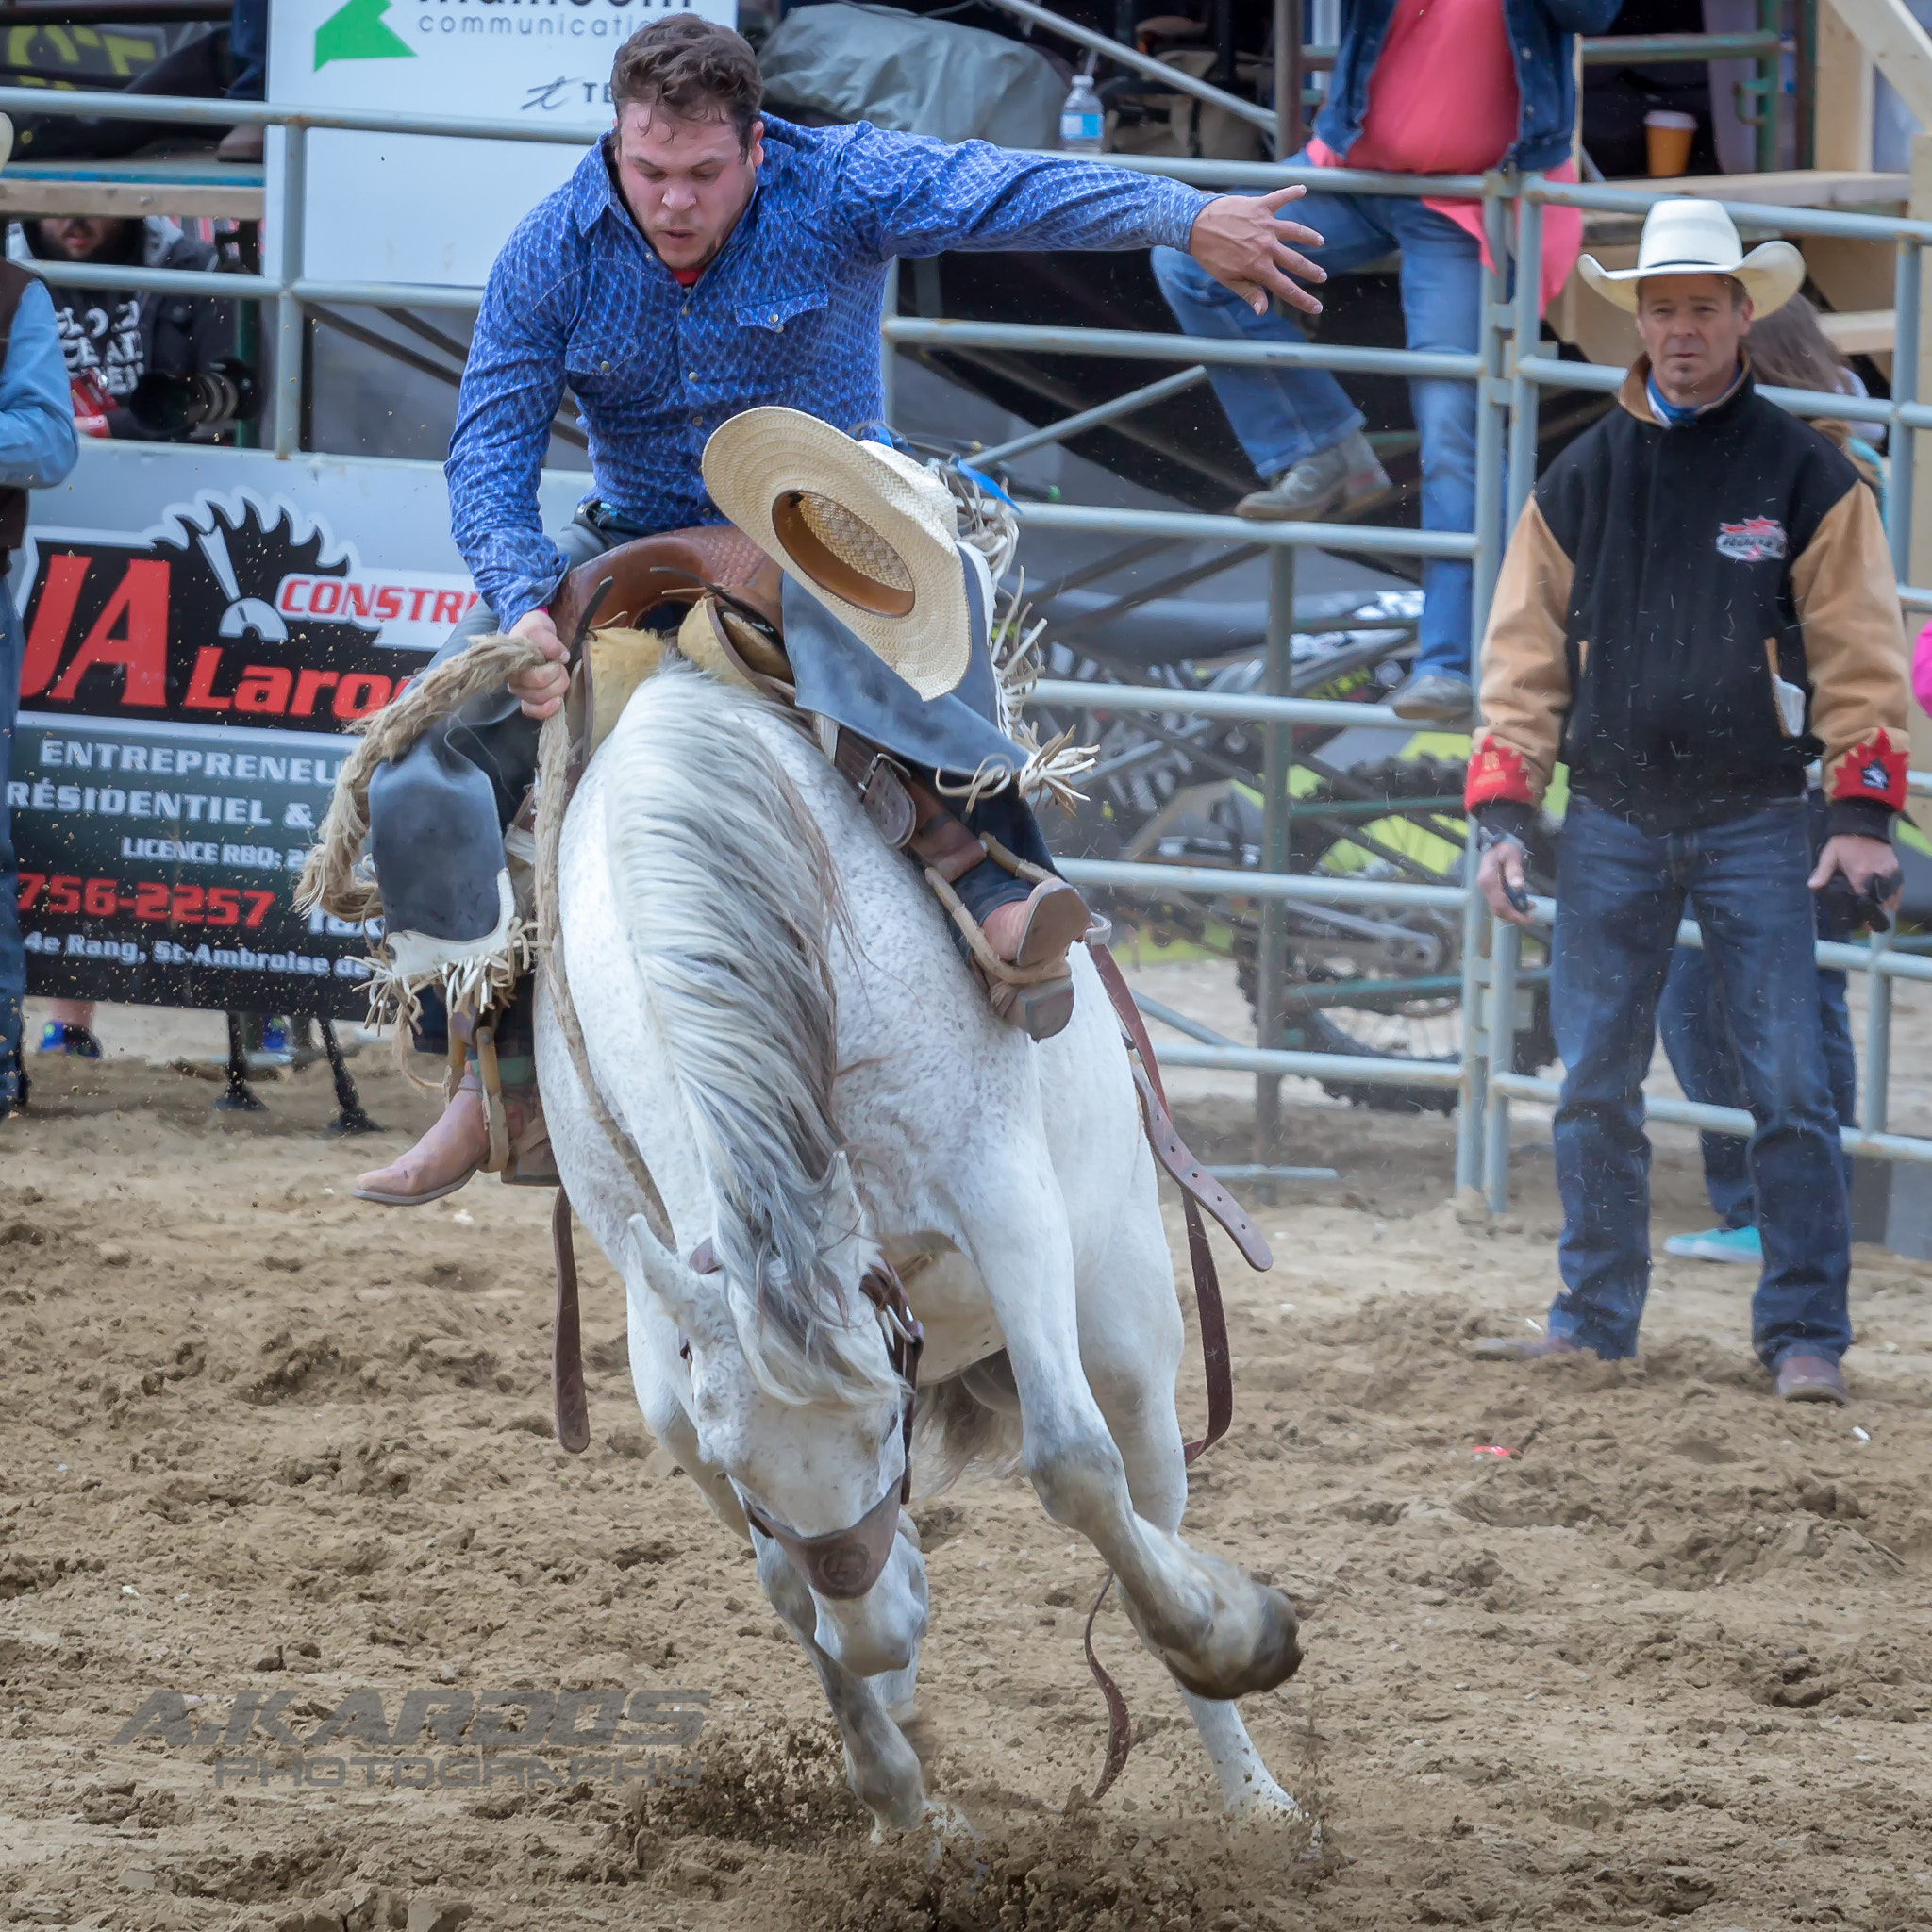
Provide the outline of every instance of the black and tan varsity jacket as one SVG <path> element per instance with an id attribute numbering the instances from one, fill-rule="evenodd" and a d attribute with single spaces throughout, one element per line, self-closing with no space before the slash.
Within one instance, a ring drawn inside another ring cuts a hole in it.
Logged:
<path id="1" fill-rule="evenodd" d="M 1524 830 L 1558 760 L 1568 763 L 1572 791 L 1659 833 L 1711 823 L 1804 790 L 1807 763 L 1822 757 L 1833 830 L 1885 837 L 1906 796 L 1907 737 L 1907 649 L 1893 573 L 1874 493 L 1824 436 L 1755 394 L 1748 373 L 1738 392 L 1690 425 L 1666 429 L 1646 401 L 1647 362 L 1639 361 L 1620 391 L 1621 405 L 1572 444 L 1540 480 L 1510 540 L 1494 597 L 1482 657 L 1481 718 L 1467 775 L 1466 807 L 1498 830 Z"/>

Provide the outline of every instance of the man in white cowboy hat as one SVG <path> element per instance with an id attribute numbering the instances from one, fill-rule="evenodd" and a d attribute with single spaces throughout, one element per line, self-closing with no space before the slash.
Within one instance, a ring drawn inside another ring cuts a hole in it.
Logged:
<path id="1" fill-rule="evenodd" d="M 37 275 L 10 262 L 0 262 L 0 575 L 26 533 L 29 491 L 60 483 L 77 460 L 78 446 L 67 374 L 50 294 Z M 17 921 L 17 884 L 8 792 L 11 737 L 19 697 L 23 640 L 11 595 L 0 591 L 0 1120 L 25 1097 L 20 1048 L 26 961 Z M 12 152 L 12 125 L 0 114 L 0 166 Z"/>
<path id="2" fill-rule="evenodd" d="M 392 948 L 399 933 L 432 991 L 439 974 L 491 972 L 511 944 L 501 835 L 534 773 L 536 723 L 563 702 L 566 651 L 550 609 L 565 574 L 616 544 L 667 533 L 713 533 L 721 519 L 699 468 L 707 439 L 725 420 L 756 408 L 787 407 L 855 434 L 883 414 L 877 343 L 887 263 L 958 249 L 1183 249 L 1245 301 L 1264 306 L 1271 294 L 1310 313 L 1322 306 L 1295 278 L 1325 279 L 1293 246 L 1321 240 L 1278 213 L 1301 190 L 1221 197 L 1075 156 L 1044 156 L 854 126 L 805 129 L 763 114 L 757 57 L 740 35 L 686 10 L 653 23 L 618 51 L 610 85 L 617 124 L 563 187 L 525 217 L 493 267 L 470 349 L 448 465 L 454 531 L 486 607 L 450 640 L 444 654 L 498 626 L 537 641 L 553 660 L 493 701 L 478 701 L 377 774 L 369 790 L 373 849 Z M 436 1127 L 404 1159 L 358 1180 L 358 1192 L 389 1205 L 415 1205 L 464 1184 L 489 1143 L 473 1074 Z M 536 481 L 566 387 L 588 428 L 594 490 L 565 532 L 546 534 L 538 516 Z M 511 1140 L 530 1144 L 538 1111 L 521 1003 L 495 1026 Z M 1034 954 L 1074 922 L 1071 891 L 1045 891 L 1033 915 L 995 917 L 988 941 Z"/>
<path id="3" fill-rule="evenodd" d="M 1872 908 L 1896 891 L 1890 824 L 1905 800 L 1907 735 L 1905 641 L 1893 572 L 1873 492 L 1829 441 L 1755 392 L 1746 349 L 1751 322 L 1791 298 L 1806 274 L 1798 250 L 1779 240 L 1746 252 L 1719 203 L 1672 198 L 1650 210 L 1633 270 L 1580 263 L 1591 285 L 1635 314 L 1644 350 L 1610 413 L 1569 447 L 1539 481 L 1509 542 L 1488 628 L 1466 801 L 1482 826 L 1481 888 L 1498 916 L 1524 924 L 1523 846 L 1556 763 L 1569 765 L 1569 805 L 1557 843 L 1557 913 L 1552 951 L 1553 1023 L 1566 1074 L 1552 1134 L 1565 1220 L 1547 1335 L 1478 1345 L 1491 1358 L 1634 1354 L 1648 1281 L 1648 1158 L 1640 1085 L 1653 1055 L 1657 1006 L 1687 901 L 1698 919 L 1756 1124 L 1748 1157 L 1759 1207 L 1764 1267 L 1753 1307 L 1753 1345 L 1783 1400 L 1844 1402 L 1840 1358 L 1848 1345 L 1849 1226 L 1844 1179 L 1820 1033 L 1811 892 L 1841 879 Z M 1822 759 L 1831 835 L 1813 868 L 1804 792 L 1811 761 Z"/>

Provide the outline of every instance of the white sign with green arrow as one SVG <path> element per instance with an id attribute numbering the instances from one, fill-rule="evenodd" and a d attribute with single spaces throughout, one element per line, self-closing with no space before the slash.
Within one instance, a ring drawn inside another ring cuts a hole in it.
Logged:
<path id="1" fill-rule="evenodd" d="M 609 125 L 608 76 L 614 54 L 628 36 L 669 11 L 690 11 L 735 25 L 737 0 L 276 0 L 271 13 L 269 95 L 280 105 L 391 109 L 419 115 L 541 122 L 593 137 Z M 312 279 L 477 286 L 518 219 L 569 176 L 583 152 L 576 146 L 317 131 L 309 133 L 304 268 Z M 280 204 L 280 142 L 271 134 L 268 208 Z M 263 239 L 273 267 L 279 245 L 270 222 Z"/>

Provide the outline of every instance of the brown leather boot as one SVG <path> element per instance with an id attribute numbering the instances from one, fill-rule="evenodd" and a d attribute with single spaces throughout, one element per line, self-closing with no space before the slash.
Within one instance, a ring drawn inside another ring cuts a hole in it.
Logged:
<path id="1" fill-rule="evenodd" d="M 412 1149 L 390 1166 L 359 1174 L 351 1191 L 354 1197 L 387 1206 L 406 1207 L 425 1205 L 460 1190 L 490 1158 L 490 1136 L 478 1075 L 473 1063 L 442 1114 Z M 528 1184 L 555 1184 L 558 1178 L 540 1104 L 534 1088 L 505 1088 L 504 1108 L 511 1148 L 505 1178 Z"/>
<path id="2" fill-rule="evenodd" d="M 1050 879 L 1038 882 L 1026 899 L 999 906 L 982 923 L 982 930 L 994 952 L 1012 964 L 1029 969 L 1065 958 L 1071 947 L 1084 937 L 1091 921 L 1089 909 L 1077 891 L 1064 880 Z"/>

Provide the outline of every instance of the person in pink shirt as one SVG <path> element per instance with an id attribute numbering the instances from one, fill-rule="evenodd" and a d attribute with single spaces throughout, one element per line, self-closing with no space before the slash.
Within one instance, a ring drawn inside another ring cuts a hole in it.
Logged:
<path id="1" fill-rule="evenodd" d="M 1608 29 L 1622 0 L 1343 0 L 1341 42 L 1328 92 L 1300 163 L 1414 175 L 1470 174 L 1503 165 L 1569 179 L 1575 108 L 1572 36 Z M 1237 514 L 1257 520 L 1310 521 L 1344 514 L 1389 485 L 1363 431 L 1364 418 L 1331 374 L 1315 369 L 1219 370 L 1210 378 L 1223 408 L 1264 486 L 1237 504 Z M 1295 218 L 1325 237 L 1308 257 L 1330 274 L 1358 270 L 1399 250 L 1407 346 L 1414 351 L 1468 353 L 1477 348 L 1484 256 L 1480 204 L 1435 198 L 1313 192 L 1294 206 Z M 1457 725 L 1471 719 L 1472 566 L 1460 559 L 1424 560 L 1424 605 L 1414 671 L 1391 702 L 1399 716 Z M 1468 532 L 1474 525 L 1476 396 L 1471 382 L 1418 378 L 1410 389 L 1421 449 L 1423 528 Z M 1271 342 L 1301 341 L 1299 327 L 1281 311 L 1256 311 L 1174 250 L 1153 250 L 1153 271 L 1184 332 Z M 1546 208 L 1539 286 L 1545 305 L 1562 285 L 1580 250 L 1580 214 Z"/>

